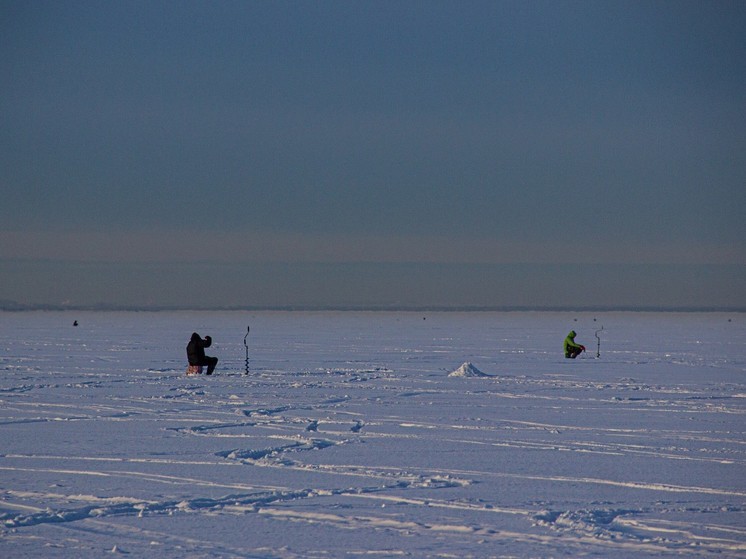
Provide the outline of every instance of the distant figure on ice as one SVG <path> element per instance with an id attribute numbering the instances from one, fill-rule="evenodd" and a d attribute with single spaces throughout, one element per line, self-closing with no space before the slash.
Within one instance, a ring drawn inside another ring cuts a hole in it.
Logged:
<path id="1" fill-rule="evenodd" d="M 201 367 L 206 365 L 208 368 L 206 374 L 211 376 L 218 362 L 218 358 L 214 357 L 206 356 L 204 350 L 212 344 L 212 338 L 208 335 L 203 340 L 198 333 L 194 332 L 186 348 L 189 366 L 188 373 L 194 370 L 193 374 L 201 372 Z M 192 368 L 198 368 L 196 371 Z"/>
<path id="2" fill-rule="evenodd" d="M 576 333 L 573 329 L 564 340 L 564 350 L 566 358 L 575 358 L 586 349 L 583 345 L 577 344 L 575 341 Z"/>

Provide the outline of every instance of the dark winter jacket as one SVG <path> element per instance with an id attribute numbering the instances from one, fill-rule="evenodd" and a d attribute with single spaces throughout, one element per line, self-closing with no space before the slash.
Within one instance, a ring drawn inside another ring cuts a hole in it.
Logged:
<path id="1" fill-rule="evenodd" d="M 189 363 L 191 365 L 201 365 L 205 364 L 205 354 L 204 349 L 210 347 L 212 340 L 210 336 L 206 336 L 203 340 L 197 332 L 192 334 L 192 335 L 186 349 Z"/>

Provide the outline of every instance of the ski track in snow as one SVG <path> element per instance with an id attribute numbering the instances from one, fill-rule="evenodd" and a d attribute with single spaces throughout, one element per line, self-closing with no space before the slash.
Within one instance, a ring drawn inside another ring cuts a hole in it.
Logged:
<path id="1" fill-rule="evenodd" d="M 746 420 L 746 340 L 743 314 L 731 323 L 721 315 L 604 315 L 605 335 L 619 337 L 601 359 L 562 360 L 555 352 L 566 330 L 583 328 L 556 314 L 434 314 L 425 321 L 408 313 L 260 313 L 252 319 L 252 374 L 241 375 L 245 316 L 238 313 L 88 313 L 73 333 L 59 325 L 72 322 L 66 313 L 6 313 L 0 332 L 0 346 L 5 348 L 0 386 L 0 555 L 19 557 L 99 557 L 103 553 L 166 557 L 344 557 L 366 555 L 418 557 L 671 556 L 746 557 Z M 221 363 L 214 377 L 185 377 L 181 345 L 197 325 L 212 332 Z M 448 375 L 466 362 L 473 362 L 485 375 Z M 586 334 L 596 329 L 589 316 L 582 316 Z M 669 327 L 671 339 L 660 341 L 660 332 Z"/>

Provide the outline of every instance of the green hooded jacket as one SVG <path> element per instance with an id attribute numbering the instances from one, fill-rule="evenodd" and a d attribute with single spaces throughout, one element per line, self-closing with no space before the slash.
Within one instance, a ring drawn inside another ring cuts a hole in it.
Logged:
<path id="1" fill-rule="evenodd" d="M 564 348 L 565 356 L 569 356 L 569 351 L 571 348 L 576 349 L 580 349 L 583 347 L 574 341 L 576 333 L 573 329 L 564 340 Z"/>

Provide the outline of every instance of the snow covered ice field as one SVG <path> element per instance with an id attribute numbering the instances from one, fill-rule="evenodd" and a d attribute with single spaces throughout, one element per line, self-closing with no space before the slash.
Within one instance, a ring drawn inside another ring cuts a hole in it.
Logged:
<path id="1" fill-rule="evenodd" d="M 0 557 L 196 557 L 327 558 L 384 557 L 746 557 L 746 315 L 735 313 L 480 313 L 24 312 L 0 314 Z M 215 376 L 185 377 L 185 345 L 194 330 L 215 340 L 207 352 L 221 359 Z M 562 339 L 572 328 L 589 351 L 575 361 L 562 357 Z M 249 324 L 250 372 L 244 376 L 244 335 Z M 468 361 L 473 367 L 466 376 L 448 376 Z M 594 331 L 603 325 L 599 359 Z"/>

